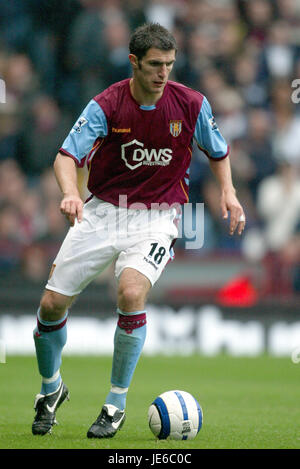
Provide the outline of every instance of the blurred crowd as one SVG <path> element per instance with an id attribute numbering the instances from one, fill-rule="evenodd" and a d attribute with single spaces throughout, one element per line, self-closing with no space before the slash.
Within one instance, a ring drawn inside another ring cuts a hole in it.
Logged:
<path id="1" fill-rule="evenodd" d="M 128 57 L 128 40 L 133 29 L 144 22 L 159 22 L 174 32 L 178 45 L 177 59 L 171 78 L 202 92 L 210 100 L 218 126 L 229 143 L 234 183 L 247 215 L 247 230 L 241 239 L 228 236 L 228 226 L 221 220 L 218 188 L 210 172 L 206 157 L 195 146 L 190 175 L 190 202 L 205 202 L 205 243 L 198 255 L 224 250 L 242 255 L 250 262 L 267 262 L 271 275 L 270 290 L 286 286 L 300 292 L 300 21 L 300 0 L 106 0 L 12 0 L 2 3 L 0 15 L 0 79 L 4 81 L 6 90 L 6 103 L 0 102 L 0 274 L 6 276 L 12 272 L 19 272 L 20 277 L 39 282 L 47 277 L 50 263 L 67 230 L 66 222 L 59 210 L 61 196 L 51 167 L 56 153 L 83 108 L 91 98 L 113 83 L 131 75 Z M 179 250 L 184 242 L 178 242 Z"/>

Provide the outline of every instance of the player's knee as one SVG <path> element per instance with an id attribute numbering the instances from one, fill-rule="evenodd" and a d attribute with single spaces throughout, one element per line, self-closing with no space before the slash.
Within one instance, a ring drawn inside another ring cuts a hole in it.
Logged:
<path id="1" fill-rule="evenodd" d="M 40 315 L 42 319 L 50 321 L 54 321 L 60 319 L 65 313 L 67 306 L 61 299 L 59 294 L 55 292 L 47 290 L 44 294 L 41 300 L 40 305 Z"/>
<path id="2" fill-rule="evenodd" d="M 145 295 L 144 289 L 138 285 L 124 285 L 119 291 L 119 307 L 125 310 L 132 311 L 140 309 L 144 307 Z"/>

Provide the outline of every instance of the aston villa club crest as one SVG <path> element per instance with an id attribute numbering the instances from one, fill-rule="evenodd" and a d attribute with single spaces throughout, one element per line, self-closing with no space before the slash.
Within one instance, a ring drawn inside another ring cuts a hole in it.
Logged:
<path id="1" fill-rule="evenodd" d="M 173 137 L 178 137 L 180 134 L 182 130 L 182 121 L 180 120 L 171 120 L 170 123 L 170 132 Z"/>

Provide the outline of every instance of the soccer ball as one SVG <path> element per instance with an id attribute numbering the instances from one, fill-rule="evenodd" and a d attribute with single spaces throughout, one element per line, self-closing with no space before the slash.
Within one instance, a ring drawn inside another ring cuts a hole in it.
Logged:
<path id="1" fill-rule="evenodd" d="M 202 427 L 203 415 L 201 407 L 196 399 L 188 392 L 176 390 L 161 393 L 153 402 L 150 406 L 148 412 L 148 418 L 149 426 L 153 434 L 159 439 L 183 440 L 194 439 Z"/>

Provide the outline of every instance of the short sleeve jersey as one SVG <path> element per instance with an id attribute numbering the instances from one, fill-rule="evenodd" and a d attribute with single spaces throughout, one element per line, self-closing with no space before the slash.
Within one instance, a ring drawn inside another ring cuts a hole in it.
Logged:
<path id="1" fill-rule="evenodd" d="M 116 205 L 120 204 L 120 196 L 126 196 L 127 205 L 142 203 L 148 208 L 153 204 L 182 204 L 188 201 L 189 169 L 191 161 L 193 139 L 195 139 L 200 149 L 210 158 L 217 160 L 225 158 L 228 154 L 228 146 L 215 123 L 209 101 L 200 93 L 176 82 L 168 81 L 161 99 L 154 106 L 143 106 L 136 102 L 130 91 L 130 79 L 126 79 L 111 86 L 91 100 L 85 108 L 61 147 L 60 152 L 73 158 L 78 166 L 83 166 L 86 160 L 89 169 L 88 188 L 91 193 L 101 199 Z"/>

